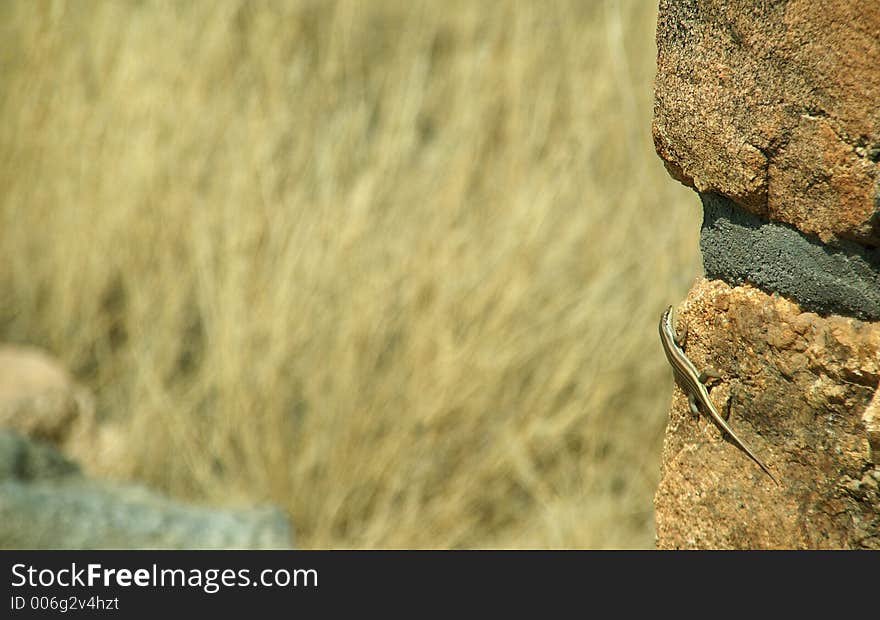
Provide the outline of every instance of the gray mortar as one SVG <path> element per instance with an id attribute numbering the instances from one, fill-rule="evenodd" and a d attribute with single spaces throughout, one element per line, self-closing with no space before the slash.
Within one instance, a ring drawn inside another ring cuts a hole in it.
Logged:
<path id="1" fill-rule="evenodd" d="M 797 302 L 804 310 L 824 314 L 834 313 L 866 320 L 880 320 L 880 250 L 871 250 L 851 242 L 841 241 L 832 246 L 785 224 L 770 222 L 750 213 L 729 199 L 715 194 L 700 194 L 704 211 L 700 243 L 706 277 L 723 280 L 733 285 L 750 283 L 769 293 L 779 293 Z"/>

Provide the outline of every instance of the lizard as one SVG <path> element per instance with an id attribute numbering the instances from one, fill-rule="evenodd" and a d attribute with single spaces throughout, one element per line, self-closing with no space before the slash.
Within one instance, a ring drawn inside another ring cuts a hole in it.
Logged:
<path id="1" fill-rule="evenodd" d="M 674 371 L 674 375 L 688 398 L 689 408 L 694 415 L 699 415 L 698 403 L 709 413 L 714 421 L 733 441 L 744 452 L 779 486 L 779 483 L 769 469 L 747 445 L 739 438 L 717 410 L 711 400 L 705 384 L 709 377 L 717 376 L 717 373 L 704 372 L 700 374 L 693 363 L 685 354 L 682 348 L 687 331 L 679 338 L 673 325 L 672 306 L 669 306 L 661 317 L 659 325 L 660 339 L 667 358 Z"/>

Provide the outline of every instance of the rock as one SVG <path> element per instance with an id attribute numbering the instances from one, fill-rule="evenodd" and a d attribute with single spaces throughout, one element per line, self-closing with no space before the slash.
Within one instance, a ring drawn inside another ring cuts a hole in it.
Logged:
<path id="1" fill-rule="evenodd" d="M 283 549 L 291 547 L 292 537 L 289 526 L 282 512 L 274 507 L 245 510 L 222 509 L 194 506 L 170 499 L 137 485 L 112 484 L 88 479 L 80 474 L 77 467 L 48 444 L 35 442 L 10 432 L 0 432 L 0 548 L 57 549 Z"/>
<path id="2" fill-rule="evenodd" d="M 87 549 L 110 548 L 214 549 L 231 548 L 250 549 L 291 548 L 291 530 L 282 512 L 276 508 L 236 510 L 194 506 L 167 498 L 135 484 L 114 484 L 84 477 L 78 464 L 59 453 L 59 447 L 85 464 L 88 471 L 104 469 L 121 447 L 117 427 L 95 424 L 93 401 L 85 389 L 77 385 L 59 363 L 35 348 L 7 346 L 0 348 L 0 548 L 59 549 Z"/>
<path id="3" fill-rule="evenodd" d="M 76 464 L 68 460 L 52 447 L 46 444 L 32 442 L 21 436 L 7 431 L 0 431 L 0 481 L 11 479 L 25 481 L 30 481 L 42 479 L 55 479 L 69 475 L 75 475 L 79 473 L 79 469 Z"/>
<path id="4" fill-rule="evenodd" d="M 657 34 L 658 55 L 653 132 L 656 149 L 673 177 L 701 192 L 724 195 L 757 215 L 793 225 L 802 232 L 818 235 L 825 243 L 840 236 L 872 247 L 880 244 L 880 2 L 789 0 L 761 4 L 748 0 L 703 0 L 699 2 L 660 0 Z"/>
<path id="5" fill-rule="evenodd" d="M 87 389 L 76 382 L 59 362 L 46 353 L 34 347 L 5 345 L 0 348 L 0 429 L 10 429 L 32 438 L 48 441 L 60 448 L 64 453 L 90 474 L 105 475 L 116 472 L 126 449 L 122 430 L 112 422 L 97 422 L 93 397 Z"/>
<path id="6" fill-rule="evenodd" d="M 36 348 L 6 345 L 0 348 L 0 428 L 13 429 L 26 436 L 62 444 L 77 431 L 77 427 L 91 422 L 93 411 L 92 399 L 86 390 L 77 385 L 63 367 L 54 359 Z"/>
<path id="7" fill-rule="evenodd" d="M 746 0 L 661 0 L 657 28 L 658 62 L 653 130 L 656 149 L 672 176 L 700 192 L 704 210 L 701 246 L 706 277 L 690 290 L 681 318 L 689 327 L 688 354 L 698 366 L 721 369 L 722 379 L 710 394 L 720 411 L 732 410 L 730 425 L 782 480 L 778 487 L 704 416 L 694 419 L 680 390 L 675 391 L 664 446 L 662 476 L 655 498 L 658 547 L 663 548 L 880 548 L 880 499 L 878 495 L 878 434 L 876 392 L 880 378 L 880 48 L 880 4 L 835 0 L 824 3 L 798 0 L 757 3 Z"/>
<path id="8" fill-rule="evenodd" d="M 872 463 L 876 466 L 876 479 L 880 481 L 880 388 L 875 393 L 871 402 L 865 410 L 862 418 L 868 442 L 869 456 Z"/>
<path id="9" fill-rule="evenodd" d="M 678 325 L 688 325 L 686 352 L 699 369 L 711 367 L 721 371 L 722 379 L 709 393 L 720 412 L 730 407 L 729 424 L 781 480 L 778 487 L 704 415 L 694 418 L 679 387 L 675 390 L 664 443 L 661 479 L 655 497 L 658 548 L 880 548 L 880 505 L 876 485 L 878 466 L 872 455 L 877 439 L 869 403 L 875 401 L 880 375 L 880 322 L 869 323 L 834 315 L 826 317 L 803 311 L 797 304 L 746 285 L 733 287 L 719 281 L 702 280 L 695 285 L 682 307 Z"/>

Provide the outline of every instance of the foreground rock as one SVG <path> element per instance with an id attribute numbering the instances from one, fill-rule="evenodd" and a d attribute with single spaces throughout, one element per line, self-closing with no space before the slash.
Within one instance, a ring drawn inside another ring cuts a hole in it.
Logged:
<path id="1" fill-rule="evenodd" d="M 878 384 L 880 380 L 880 51 L 880 2 L 788 0 L 758 3 L 747 0 L 660 1 L 657 32 L 658 57 L 653 130 L 656 149 L 672 176 L 699 192 L 704 211 L 701 245 L 705 277 L 692 288 L 681 310 L 690 333 L 687 353 L 700 368 L 715 367 L 723 374 L 710 396 L 722 412 L 731 404 L 731 427 L 781 479 L 779 487 L 703 417 L 694 420 L 680 391 L 676 389 L 666 435 L 661 480 L 655 498 L 658 547 L 665 548 L 880 548 Z"/>
<path id="2" fill-rule="evenodd" d="M 656 148 L 673 177 L 701 192 L 724 195 L 757 215 L 790 224 L 827 242 L 837 236 L 875 247 L 880 245 L 880 103 L 880 2 L 786 0 L 759 3 L 752 0 L 703 0 L 697 3 L 661 0 L 657 32 L 658 58 L 653 132 Z"/>
<path id="3" fill-rule="evenodd" d="M 698 420 L 689 412 L 685 395 L 676 387 L 664 444 L 661 480 L 655 498 L 658 548 L 880 548 L 880 464 L 877 457 L 878 435 L 871 403 L 880 380 L 880 323 L 865 323 L 855 319 L 804 312 L 794 303 L 747 286 L 731 287 L 719 281 L 702 281 L 694 287 L 680 310 L 679 325 L 688 324 L 686 353 L 699 368 L 715 367 L 722 377 L 709 394 L 721 413 L 730 408 L 729 424 L 770 468 L 781 483 L 778 487 L 703 414 Z"/>
<path id="4" fill-rule="evenodd" d="M 36 442 L 7 431 L 0 431 L 0 548 L 61 549 L 289 549 L 292 543 L 290 527 L 279 509 L 235 510 L 198 507 L 169 499 L 136 485 L 111 484 L 88 479 L 81 475 L 77 466 L 48 444 Z"/>

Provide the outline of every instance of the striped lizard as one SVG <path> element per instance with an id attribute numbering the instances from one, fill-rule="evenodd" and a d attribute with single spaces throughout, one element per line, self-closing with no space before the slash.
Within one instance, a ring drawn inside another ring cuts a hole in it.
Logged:
<path id="1" fill-rule="evenodd" d="M 693 363 L 685 354 L 682 348 L 687 331 L 679 339 L 673 324 L 672 305 L 662 314 L 659 326 L 660 339 L 667 358 L 673 369 L 675 377 L 686 394 L 688 398 L 689 407 L 693 414 L 699 416 L 698 402 L 709 413 L 716 424 L 731 437 L 734 443 L 742 450 L 778 485 L 779 483 L 768 468 L 734 432 L 717 410 L 711 400 L 705 384 L 712 374 L 705 372 L 699 373 Z"/>

